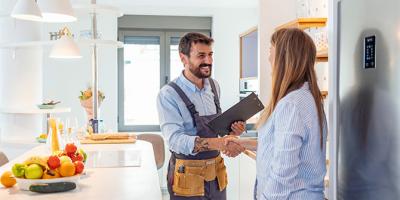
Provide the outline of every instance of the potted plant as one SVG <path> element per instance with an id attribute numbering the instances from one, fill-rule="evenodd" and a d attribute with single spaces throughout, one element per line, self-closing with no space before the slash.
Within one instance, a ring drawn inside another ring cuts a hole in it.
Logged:
<path id="1" fill-rule="evenodd" d="M 79 97 L 81 106 L 85 109 L 87 115 L 87 119 L 89 122 L 92 118 L 93 120 L 93 105 L 92 88 L 90 87 L 89 86 L 86 90 L 80 91 L 81 95 Z M 99 108 L 102 102 L 105 98 L 104 94 L 99 89 L 98 94 L 98 104 Z"/>

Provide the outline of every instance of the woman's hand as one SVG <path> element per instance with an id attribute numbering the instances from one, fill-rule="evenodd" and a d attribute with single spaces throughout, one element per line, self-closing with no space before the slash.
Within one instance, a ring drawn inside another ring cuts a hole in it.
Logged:
<path id="1" fill-rule="evenodd" d="M 236 137 L 232 136 L 228 137 L 224 140 L 226 145 L 230 143 L 234 143 L 239 145 L 245 149 L 242 151 L 247 150 L 256 151 L 258 143 L 256 139 L 250 139 L 242 138 L 240 139 Z"/>
<path id="2" fill-rule="evenodd" d="M 233 136 L 225 136 L 223 139 L 224 143 L 224 147 L 222 151 L 222 153 L 228 156 L 229 157 L 235 157 L 237 156 L 244 151 L 245 151 L 245 148 L 239 143 L 237 138 Z"/>
<path id="3" fill-rule="evenodd" d="M 234 136 L 225 136 L 224 139 L 224 144 L 225 146 L 229 144 L 230 143 L 235 143 L 240 145 L 240 143 L 239 138 L 238 138 Z"/>
<path id="4" fill-rule="evenodd" d="M 231 127 L 232 131 L 231 130 L 230 135 L 237 136 L 241 135 L 246 129 L 246 123 L 242 121 L 238 121 L 233 123 L 232 123 Z"/>

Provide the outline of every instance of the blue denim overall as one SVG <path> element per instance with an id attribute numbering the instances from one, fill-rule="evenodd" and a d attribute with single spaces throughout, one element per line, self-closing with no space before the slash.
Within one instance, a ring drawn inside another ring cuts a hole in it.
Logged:
<path id="1" fill-rule="evenodd" d="M 222 191 L 219 190 L 218 179 L 204 183 L 204 196 L 196 196 L 190 197 L 176 196 L 172 189 L 172 185 L 174 181 L 174 177 L 175 165 L 176 159 L 191 160 L 202 160 L 214 158 L 219 157 L 220 152 L 215 150 L 213 151 L 208 151 L 200 152 L 195 155 L 187 155 L 179 154 L 172 152 L 172 154 L 169 163 L 167 179 L 168 186 L 168 190 L 170 194 L 170 200 L 226 200 L 226 188 Z M 194 105 L 187 96 L 178 85 L 171 81 L 168 85 L 175 89 L 175 90 L 183 101 L 190 112 L 195 128 L 196 126 L 197 136 L 204 138 L 217 138 L 218 136 L 214 131 L 209 128 L 207 123 L 216 117 L 221 114 L 220 102 L 218 96 L 215 85 L 212 79 L 209 78 L 210 85 L 212 89 L 214 96 L 214 102 L 216 106 L 216 114 L 203 116 L 199 116 Z"/>

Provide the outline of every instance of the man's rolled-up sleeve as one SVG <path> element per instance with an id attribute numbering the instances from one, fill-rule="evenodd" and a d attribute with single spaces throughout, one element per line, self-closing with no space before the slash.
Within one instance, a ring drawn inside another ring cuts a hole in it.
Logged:
<path id="1" fill-rule="evenodd" d="M 161 90 L 157 98 L 157 106 L 161 131 L 166 139 L 170 150 L 174 152 L 179 154 L 190 155 L 196 155 L 193 153 L 195 138 L 198 136 L 193 136 L 185 134 L 184 121 L 178 107 L 177 103 L 173 99 L 171 94 L 169 94 L 167 90 Z"/>

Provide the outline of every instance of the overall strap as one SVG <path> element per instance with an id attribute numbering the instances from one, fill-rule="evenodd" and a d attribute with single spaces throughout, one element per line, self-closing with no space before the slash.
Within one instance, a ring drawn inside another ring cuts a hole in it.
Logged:
<path id="1" fill-rule="evenodd" d="M 217 113 L 221 113 L 220 103 L 218 95 L 215 84 L 212 78 L 208 78 L 212 91 L 214 95 L 214 102 L 216 106 L 217 112 Z"/>
<path id="2" fill-rule="evenodd" d="M 195 119 L 195 115 L 198 114 L 198 113 L 194 105 L 183 91 L 177 84 L 173 82 L 169 82 L 168 85 L 174 89 L 178 94 L 185 104 L 191 115 L 193 122 L 194 127 L 196 127 Z"/>

